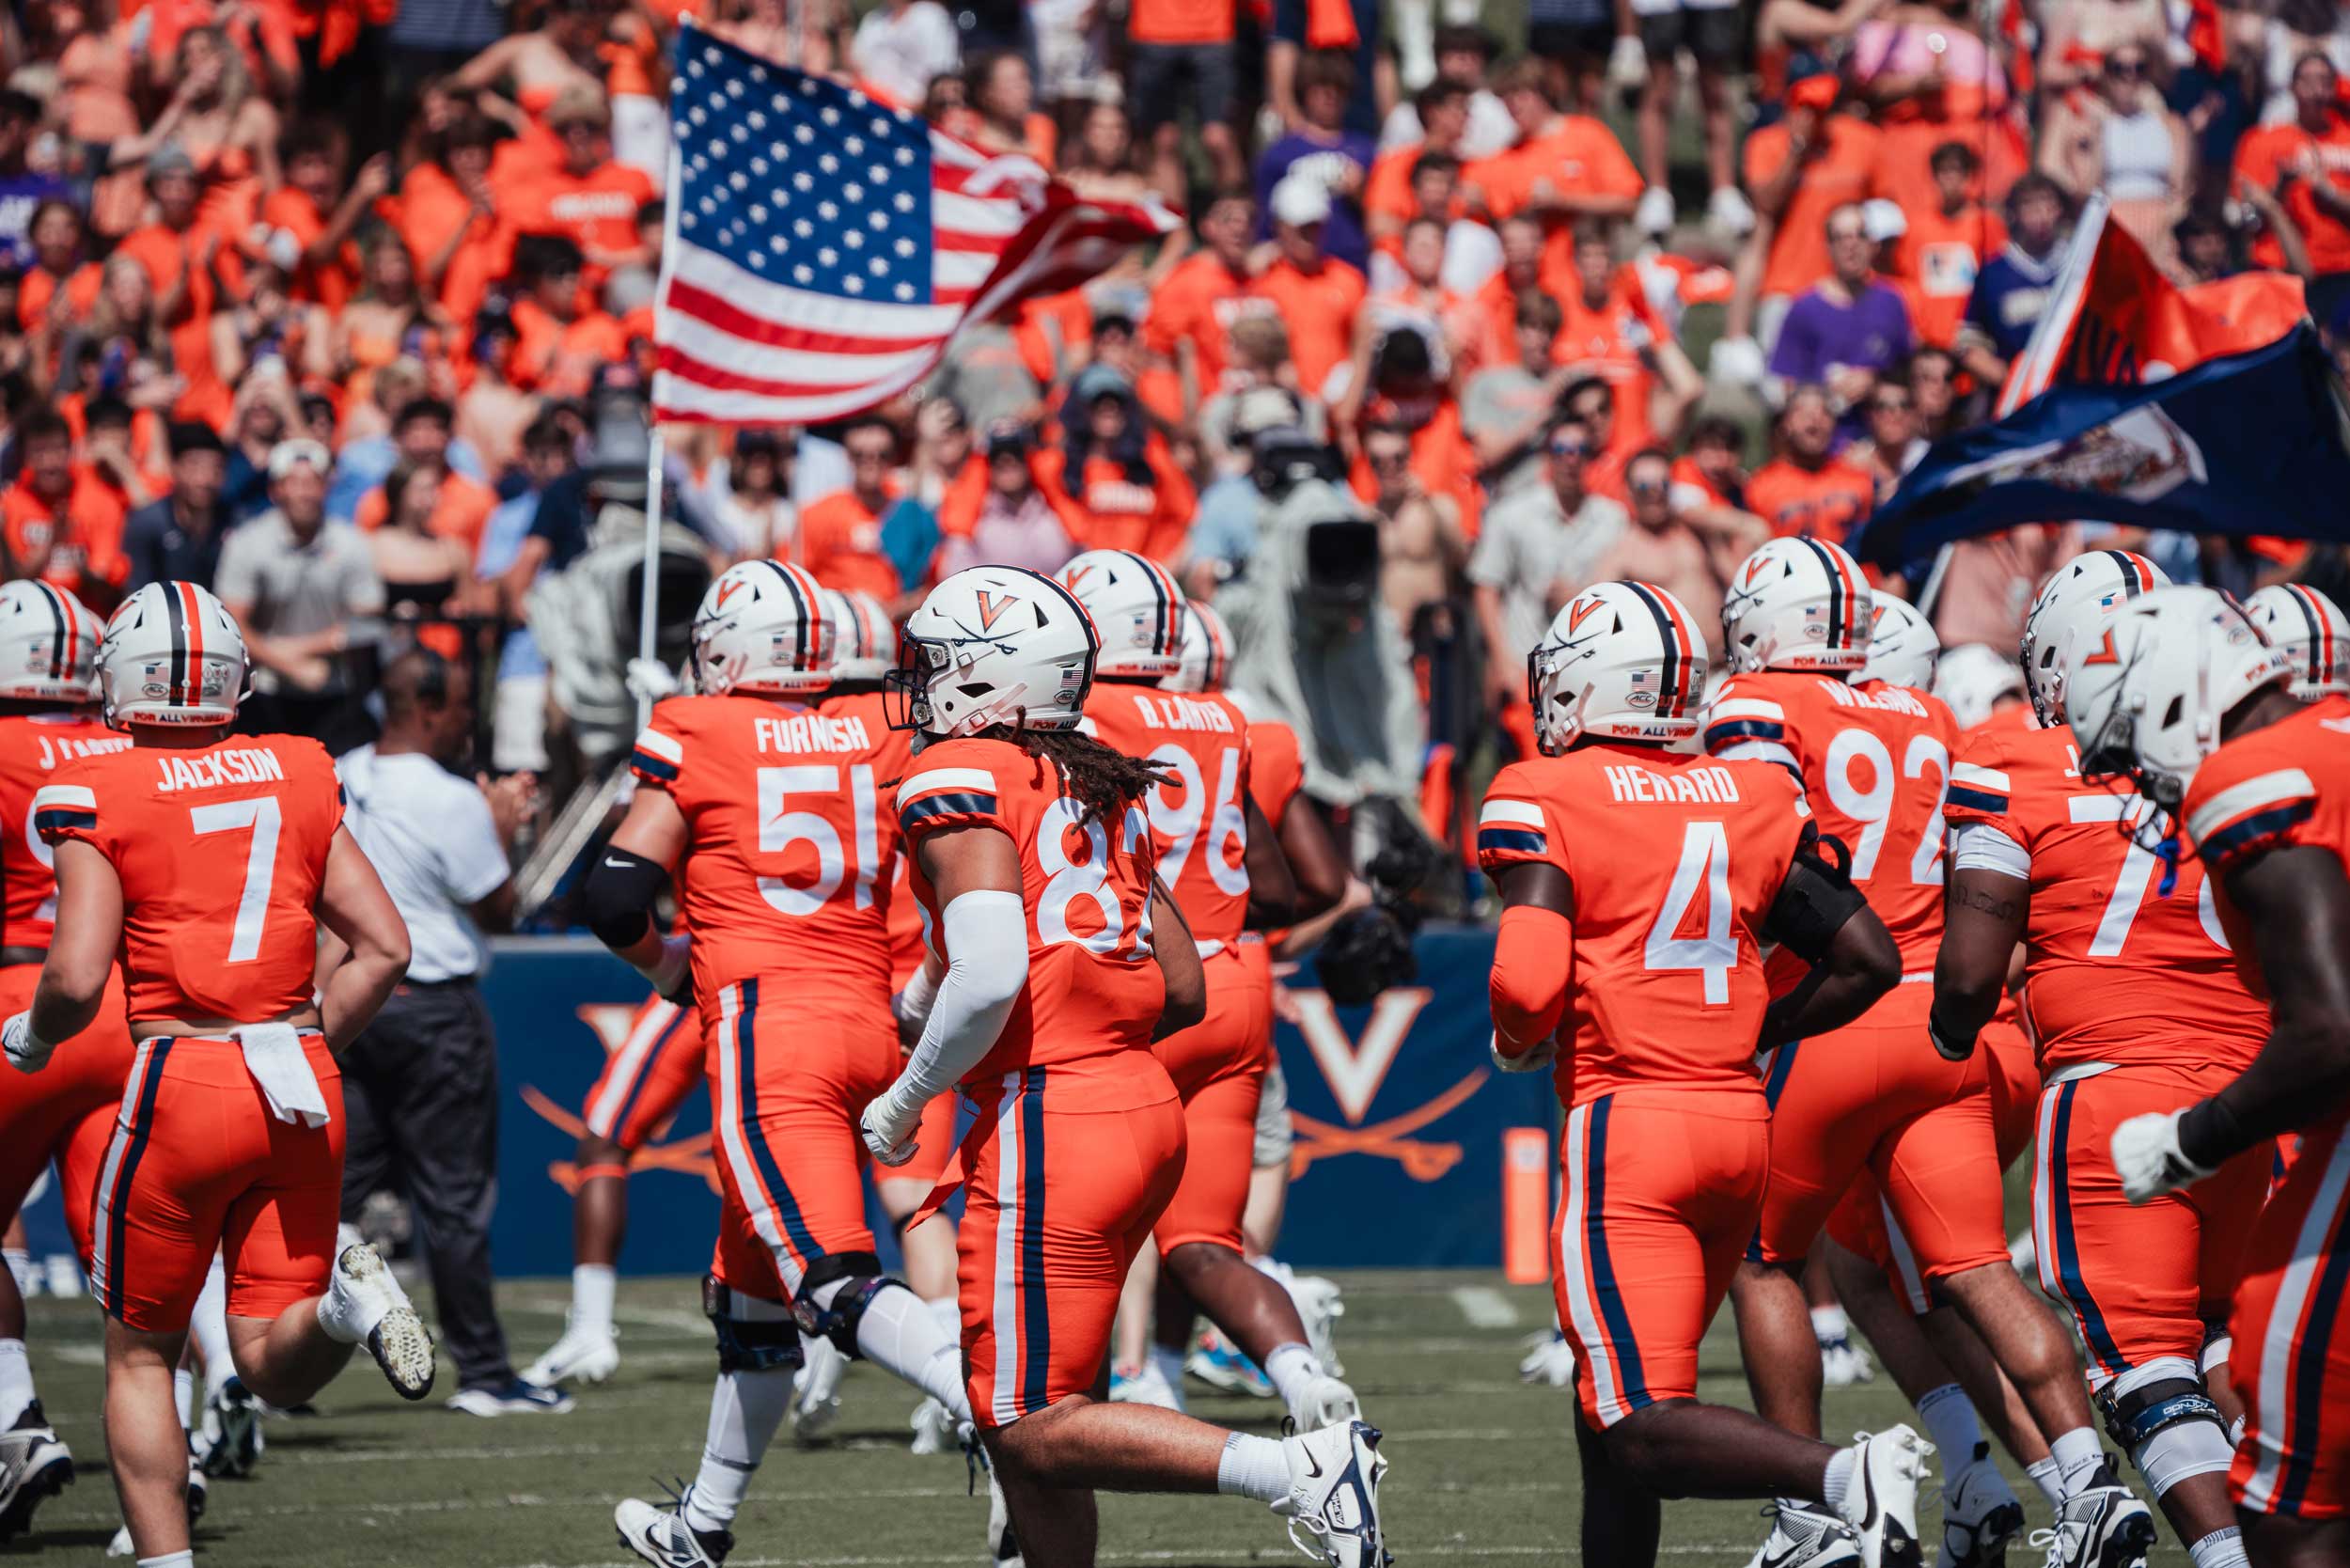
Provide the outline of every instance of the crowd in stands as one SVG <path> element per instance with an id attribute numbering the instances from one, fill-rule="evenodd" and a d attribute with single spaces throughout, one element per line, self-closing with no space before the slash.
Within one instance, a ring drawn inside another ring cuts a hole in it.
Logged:
<path id="1" fill-rule="evenodd" d="M 938 575 L 984 560 L 1051 570 L 1084 547 L 1144 551 L 1205 598 L 1246 579 L 1268 542 L 1260 437 L 1307 431 L 1379 536 L 1376 600 L 1418 664 L 1434 745 L 1491 760 L 1528 745 L 1522 660 L 1553 608 L 1585 582 L 1632 574 L 1667 584 L 1707 619 L 1737 560 L 1774 534 L 1847 538 L 1935 437 L 1981 417 L 2040 314 L 2075 216 L 2091 194 L 2183 286 L 2258 266 L 2301 274 L 2321 327 L 2350 319 L 2350 4 L 2176 0 L 1528 0 L 1522 11 L 1426 0 L 720 0 L 700 23 L 762 55 L 846 78 L 987 150 L 1030 156 L 1085 193 L 1182 207 L 1185 230 L 1087 286 L 970 331 L 916 394 L 831 427 L 671 432 L 666 490 L 711 564 L 773 554 L 903 612 Z M 102 610 L 158 577 L 209 583 L 244 624 L 258 670 L 247 722 L 355 745 L 372 731 L 375 672 L 417 639 L 480 665 L 486 765 L 559 773 L 569 721 L 536 591 L 598 548 L 611 505 L 642 507 L 610 400 L 650 375 L 667 146 L 666 89 L 681 0 L 24 0 L 0 25 L 0 575 L 48 577 Z M 1944 642 L 2011 648 L 2039 574 L 2102 526 L 2087 520 L 1971 542 L 1948 561 L 1932 610 Z M 2234 586 L 2340 567 L 2291 547 L 2131 534 L 2178 578 Z"/>

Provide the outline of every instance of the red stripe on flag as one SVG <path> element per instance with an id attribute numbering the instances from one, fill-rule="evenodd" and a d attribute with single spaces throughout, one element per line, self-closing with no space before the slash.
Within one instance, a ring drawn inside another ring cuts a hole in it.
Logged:
<path id="1" fill-rule="evenodd" d="M 672 276 L 664 302 L 667 308 L 693 318 L 716 330 L 755 344 L 792 351 L 846 354 L 891 354 L 940 342 L 942 335 L 928 333 L 899 337 L 825 333 L 775 322 L 744 310 L 715 293 Z M 822 295 L 810 293 L 805 297 L 822 305 L 838 305 Z"/>

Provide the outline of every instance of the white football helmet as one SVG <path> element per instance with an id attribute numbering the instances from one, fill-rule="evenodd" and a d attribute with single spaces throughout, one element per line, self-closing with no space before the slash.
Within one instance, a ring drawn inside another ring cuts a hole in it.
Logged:
<path id="1" fill-rule="evenodd" d="M 1857 562 L 1839 545 L 1824 541 L 1800 537 L 1770 540 L 1747 557 L 1734 574 L 1722 609 L 1727 660 L 1737 672 L 1762 670 L 1853 671 L 1865 666 L 1873 622 L 1872 590 Z"/>
<path id="2" fill-rule="evenodd" d="M 1873 596 L 1873 631 L 1861 678 L 1926 692 L 1931 686 L 1941 644 L 1933 627 L 1910 604 L 1889 594 Z"/>
<path id="3" fill-rule="evenodd" d="M 822 590 L 815 578 L 801 567 L 760 558 L 732 566 L 712 584 L 696 613 L 691 634 L 697 686 L 703 693 L 786 694 L 820 691 L 833 680 L 834 630 L 822 610 Z"/>
<path id="4" fill-rule="evenodd" d="M 895 666 L 896 632 L 884 604 L 870 594 L 827 588 L 821 589 L 822 610 L 834 637 L 833 681 L 876 682 Z"/>
<path id="5" fill-rule="evenodd" d="M 968 734 L 997 725 L 1057 731 L 1078 726 L 1101 646 L 1093 621 L 1077 597 L 1055 579 L 1014 567 L 985 566 L 961 571 L 938 584 L 909 618 L 900 635 L 900 665 L 884 679 L 891 727 L 941 738 Z"/>
<path id="6" fill-rule="evenodd" d="M 2295 666 L 2282 651 L 2270 646 L 2232 600 L 2212 588 L 2173 587 L 2150 590 L 2127 602 L 2098 626 L 2063 638 L 2060 667 L 2067 722 L 2078 745 L 2083 774 L 2126 774 L 2148 800 L 2175 815 L 2199 766 L 2218 745 L 2224 714 L 2264 687 L 2292 681 Z"/>
<path id="7" fill-rule="evenodd" d="M 98 649 L 105 632 L 102 622 L 71 593 L 40 580 L 17 580 L 0 587 L 0 698 L 80 704 L 97 700 L 101 696 L 96 663 Z"/>
<path id="8" fill-rule="evenodd" d="M 2002 699 L 2026 696 L 2023 671 L 2015 662 L 1984 644 L 1972 643 L 1944 651 L 1935 669 L 1933 692 L 1950 707 L 1961 731 L 1968 730 L 1989 719 Z"/>
<path id="9" fill-rule="evenodd" d="M 2293 694 L 2305 702 L 2326 696 L 2350 694 L 2350 620 L 2327 595 L 2301 584 L 2280 584 L 2258 590 L 2243 604 L 2248 617 L 2274 647 L 2285 654 L 2294 667 Z"/>
<path id="10" fill-rule="evenodd" d="M 248 667 L 246 647 L 237 621 L 212 593 L 195 583 L 180 581 L 147 584 L 118 607 L 107 624 L 97 658 L 105 721 L 116 729 L 138 726 L 216 726 L 233 722 L 245 692 Z"/>
<path id="11" fill-rule="evenodd" d="M 1212 693 L 1223 690 L 1230 671 L 1231 650 L 1230 633 L 1219 614 L 1206 602 L 1187 601 L 1183 609 L 1180 668 L 1160 682 L 1162 688 L 1176 693 Z"/>
<path id="12" fill-rule="evenodd" d="M 2019 651 L 2029 698 L 2043 728 L 2064 724 L 2063 646 L 2069 633 L 2079 631 L 2094 641 L 2106 617 L 2143 592 L 2170 585 L 2167 575 L 2146 557 L 2116 548 L 2087 551 L 2060 567 L 2040 589 L 2027 616 Z"/>
<path id="13" fill-rule="evenodd" d="M 1181 663 L 1184 597 L 1169 572 L 1136 552 L 1104 549 L 1082 552 L 1064 566 L 1058 579 L 1078 600 L 1091 619 L 1102 642 L 1096 674 L 1160 679 L 1176 672 Z"/>
<path id="14" fill-rule="evenodd" d="M 1684 605 L 1668 590 L 1643 582 L 1606 582 L 1586 588 L 1559 611 L 1540 645 L 1528 655 L 1528 694 L 1540 749 L 1556 757 L 1583 735 L 1660 742 L 1686 739 L 1697 731 L 1710 656 L 1702 633 Z"/>

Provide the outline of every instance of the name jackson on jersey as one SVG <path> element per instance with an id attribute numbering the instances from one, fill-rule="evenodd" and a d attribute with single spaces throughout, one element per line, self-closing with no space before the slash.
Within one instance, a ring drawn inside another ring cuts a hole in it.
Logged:
<path id="1" fill-rule="evenodd" d="M 156 757 L 160 771 L 157 787 L 161 792 L 282 781 L 287 777 L 276 753 L 265 748 L 244 747 L 188 756 L 166 754 Z"/>

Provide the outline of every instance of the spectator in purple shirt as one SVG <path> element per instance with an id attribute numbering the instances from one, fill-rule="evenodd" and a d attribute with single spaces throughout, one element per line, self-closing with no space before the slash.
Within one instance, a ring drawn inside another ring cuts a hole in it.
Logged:
<path id="1" fill-rule="evenodd" d="M 1254 170 L 1261 238 L 1269 237 L 1272 190 L 1293 170 L 1328 188 L 1332 203 L 1324 236 L 1324 254 L 1346 261 L 1359 271 L 1368 271 L 1369 246 L 1361 201 L 1368 172 L 1377 154 L 1376 142 L 1368 134 L 1343 129 L 1347 106 L 1354 94 L 1355 68 L 1345 54 L 1321 50 L 1306 55 L 1296 74 L 1302 121 L 1266 149 Z"/>
<path id="2" fill-rule="evenodd" d="M 1894 288 L 1872 275 L 1876 247 L 1859 204 L 1847 204 L 1832 210 L 1825 224 L 1832 272 L 1791 306 L 1769 362 L 1769 372 L 1790 385 L 1814 382 L 1827 386 L 1841 411 L 1840 434 L 1848 440 L 1860 431 L 1860 412 L 1882 372 L 1904 360 L 1915 342 L 1906 303 Z"/>

